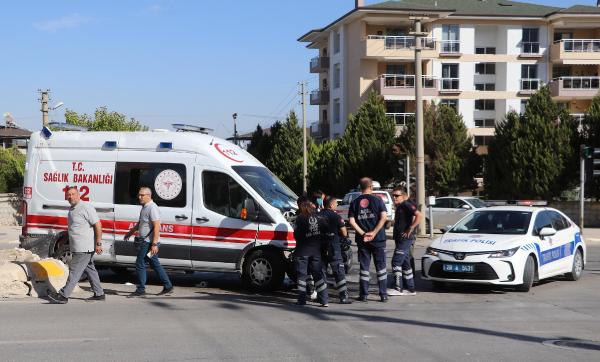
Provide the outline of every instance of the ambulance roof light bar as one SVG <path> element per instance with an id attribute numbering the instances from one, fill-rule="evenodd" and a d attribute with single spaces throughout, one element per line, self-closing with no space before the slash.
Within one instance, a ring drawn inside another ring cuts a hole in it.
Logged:
<path id="1" fill-rule="evenodd" d="M 102 147 L 102 150 L 113 150 L 117 149 L 117 141 L 105 141 Z"/>
<path id="2" fill-rule="evenodd" d="M 50 122 L 49 125 L 52 129 L 60 131 L 88 131 L 88 128 L 81 126 L 74 125 L 66 123 L 52 122 Z"/>
<path id="3" fill-rule="evenodd" d="M 209 134 L 214 131 L 214 129 L 203 127 L 193 125 L 181 124 L 172 124 L 172 126 L 176 131 L 177 132 L 195 132 L 205 134 Z"/>
<path id="4" fill-rule="evenodd" d="M 157 151 L 169 151 L 173 150 L 173 143 L 171 142 L 160 142 L 157 148 Z"/>

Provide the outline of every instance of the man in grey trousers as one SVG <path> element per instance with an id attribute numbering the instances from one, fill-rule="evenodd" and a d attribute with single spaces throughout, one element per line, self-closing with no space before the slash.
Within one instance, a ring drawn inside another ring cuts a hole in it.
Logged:
<path id="1" fill-rule="evenodd" d="M 59 304 L 66 304 L 73 290 L 85 272 L 91 285 L 94 295 L 86 300 L 91 301 L 105 301 L 105 296 L 104 291 L 100 284 L 99 275 L 94 265 L 93 258 L 94 252 L 98 254 L 102 254 L 102 226 L 95 209 L 91 204 L 82 202 L 77 187 L 70 187 L 67 191 L 67 199 L 71 206 L 68 213 L 68 231 L 70 250 L 72 253 L 72 259 L 69 265 L 69 275 L 65 286 L 57 293 L 49 292 L 48 296 L 51 302 Z"/>

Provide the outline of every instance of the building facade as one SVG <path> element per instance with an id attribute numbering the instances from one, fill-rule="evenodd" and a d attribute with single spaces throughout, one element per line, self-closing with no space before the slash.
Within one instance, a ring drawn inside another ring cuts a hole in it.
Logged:
<path id="1" fill-rule="evenodd" d="M 310 104 L 319 107 L 319 122 L 311 128 L 314 139 L 335 139 L 343 134 L 350 114 L 355 113 L 372 89 L 384 98 L 388 117 L 392 118 L 399 128 L 414 119 L 415 101 L 414 49 L 417 40 L 411 34 L 415 16 L 422 18 L 422 30 L 428 34 L 419 40 L 422 48 L 423 101 L 447 104 L 458 110 L 481 153 L 486 151 L 486 145 L 494 134 L 494 126 L 511 110 L 522 111 L 530 95 L 543 85 L 548 83 L 554 100 L 563 103 L 576 118 L 583 114 L 600 88 L 600 6 L 575 6 L 568 8 L 558 8 L 527 3 L 497 0 L 398 0 L 369 5 L 357 0 L 354 9 L 323 28 L 310 31 L 298 39 L 319 54 L 310 61 L 310 72 L 319 74 L 319 88 L 310 93 Z"/>

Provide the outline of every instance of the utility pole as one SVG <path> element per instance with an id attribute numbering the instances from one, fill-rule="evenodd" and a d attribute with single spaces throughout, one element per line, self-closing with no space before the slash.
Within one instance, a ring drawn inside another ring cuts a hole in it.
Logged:
<path id="1" fill-rule="evenodd" d="M 584 211 L 585 189 L 585 169 L 586 149 L 586 145 L 580 145 L 580 206 L 579 215 L 580 225 L 579 225 L 582 235 L 584 232 Z"/>
<path id="2" fill-rule="evenodd" d="M 49 124 L 49 110 L 48 106 L 49 100 L 49 96 L 50 90 L 48 89 L 47 88 L 44 92 L 40 89 L 37 91 L 41 93 L 41 97 L 40 99 L 41 103 L 41 107 L 42 117 L 43 126 L 47 127 Z"/>
<path id="3" fill-rule="evenodd" d="M 301 89 L 302 118 L 303 142 L 303 192 L 306 196 L 307 192 L 307 141 L 306 120 L 306 116 L 305 87 L 306 83 L 304 81 L 300 83 Z"/>
<path id="4" fill-rule="evenodd" d="M 421 58 L 422 42 L 422 38 L 428 35 L 426 32 L 422 32 L 421 27 L 421 21 L 428 18 L 420 16 L 411 16 L 410 19 L 414 21 L 414 31 L 409 33 L 415 37 L 415 87 L 416 109 L 416 179 L 417 185 L 416 190 L 417 202 L 417 206 L 420 212 L 425 213 L 425 178 L 424 155 L 424 130 L 423 111 L 422 88 L 422 63 Z M 426 235 L 425 225 L 425 218 L 422 218 L 419 227 L 419 235 Z"/>
<path id="5" fill-rule="evenodd" d="M 234 131 L 233 140 L 235 145 L 238 145 L 238 139 L 237 128 L 236 121 L 237 117 L 237 113 L 233 113 L 232 118 L 233 116 Z"/>

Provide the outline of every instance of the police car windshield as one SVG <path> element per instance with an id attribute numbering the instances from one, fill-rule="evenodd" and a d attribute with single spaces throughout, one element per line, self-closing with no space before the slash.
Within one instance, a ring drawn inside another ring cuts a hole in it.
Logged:
<path id="1" fill-rule="evenodd" d="M 239 174 L 253 189 L 271 205 L 283 211 L 288 211 L 295 208 L 295 203 L 298 198 L 296 194 L 292 191 L 280 180 L 265 167 L 253 166 L 232 166 L 235 172 Z"/>
<path id="2" fill-rule="evenodd" d="M 485 211 L 475 211 L 456 224 L 450 231 L 452 233 L 466 233 L 489 234 L 526 234 L 529 227 L 531 216 L 531 212 L 498 210 L 494 211 L 487 210 Z"/>

